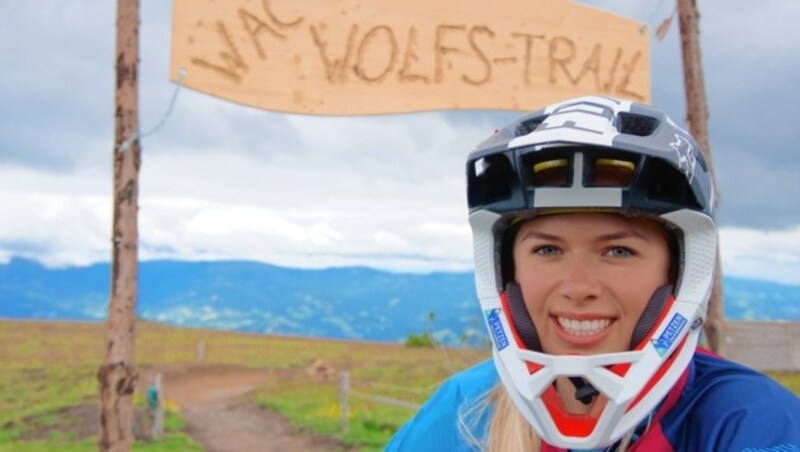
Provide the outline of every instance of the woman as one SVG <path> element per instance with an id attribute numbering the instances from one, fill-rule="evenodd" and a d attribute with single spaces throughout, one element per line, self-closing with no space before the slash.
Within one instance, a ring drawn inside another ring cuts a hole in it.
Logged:
<path id="1" fill-rule="evenodd" d="M 715 203 L 711 175 L 694 139 L 660 111 L 644 105 L 607 98 L 587 97 L 559 103 L 527 116 L 497 132 L 469 156 L 467 169 L 470 222 L 473 232 L 477 292 L 493 344 L 493 360 L 451 377 L 395 436 L 386 450 L 452 451 L 457 450 L 522 451 L 535 450 L 788 450 L 800 450 L 800 399 L 761 374 L 696 349 L 712 285 L 716 253 Z"/>

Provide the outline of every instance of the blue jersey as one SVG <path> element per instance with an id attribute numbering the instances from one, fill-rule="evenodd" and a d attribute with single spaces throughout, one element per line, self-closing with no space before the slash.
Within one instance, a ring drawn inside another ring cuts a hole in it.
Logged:
<path id="1" fill-rule="evenodd" d="M 703 451 L 800 452 L 800 399 L 770 378 L 758 372 L 710 354 L 697 352 L 683 376 L 667 396 L 649 429 L 629 450 L 650 451 Z M 449 378 L 409 422 L 398 431 L 386 448 L 387 451 L 471 451 L 476 449 L 465 437 L 458 424 L 466 408 L 479 402 L 500 381 L 494 366 L 490 360 Z M 475 420 L 469 431 L 479 439 L 484 432 L 490 409 L 482 417 Z M 560 450 L 545 445 L 544 450 Z"/>

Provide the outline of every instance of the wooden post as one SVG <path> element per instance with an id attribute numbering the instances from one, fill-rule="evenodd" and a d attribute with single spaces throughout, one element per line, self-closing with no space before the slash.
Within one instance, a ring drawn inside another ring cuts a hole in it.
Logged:
<path id="1" fill-rule="evenodd" d="M 699 13 L 697 7 L 697 0 L 677 0 L 681 38 L 687 114 L 687 123 L 689 130 L 700 146 L 711 173 L 714 174 L 711 151 L 708 136 L 708 119 L 709 115 L 706 100 L 699 39 Z M 717 251 L 715 278 L 708 309 L 707 318 L 704 328 L 707 345 L 710 349 L 719 354 L 723 354 L 724 319 L 721 263 L 719 251 Z M 715 176 L 713 188 L 715 200 L 719 200 L 719 195 Z"/>
<path id="2" fill-rule="evenodd" d="M 197 348 L 197 361 L 198 363 L 202 363 L 204 362 L 205 354 L 205 345 L 204 341 L 202 341 L 198 343 Z"/>
<path id="3" fill-rule="evenodd" d="M 134 440 L 132 431 L 133 415 L 132 399 L 137 379 L 134 350 L 136 302 L 137 298 L 137 260 L 138 232 L 137 222 L 138 200 L 138 173 L 140 165 L 140 148 L 137 136 L 138 126 L 138 54 L 139 0 L 118 0 L 117 5 L 115 128 L 112 245 L 111 282 L 104 361 L 98 372 L 100 403 L 100 428 L 97 447 L 102 451 L 126 451 L 131 449 Z"/>
<path id="4" fill-rule="evenodd" d="M 155 392 L 155 397 L 154 406 L 151 407 L 153 418 L 153 422 L 150 436 L 152 440 L 157 440 L 161 438 L 164 428 L 164 414 L 163 403 L 162 380 L 162 374 L 159 373 L 155 375 L 153 383 L 153 388 Z"/>
<path id="5" fill-rule="evenodd" d="M 341 432 L 345 434 L 348 430 L 349 410 L 348 399 L 350 387 L 349 376 L 349 372 L 344 372 L 341 377 L 340 392 L 341 421 Z"/>

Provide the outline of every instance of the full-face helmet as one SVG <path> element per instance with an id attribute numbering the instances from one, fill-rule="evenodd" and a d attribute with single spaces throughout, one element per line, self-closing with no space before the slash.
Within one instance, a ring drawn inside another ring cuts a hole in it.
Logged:
<path id="1" fill-rule="evenodd" d="M 697 344 L 713 282 L 717 240 L 714 219 L 715 200 L 711 172 L 695 140 L 664 113 L 646 105 L 604 97 L 584 97 L 555 104 L 525 116 L 496 132 L 469 155 L 467 164 L 468 200 L 474 245 L 476 289 L 493 344 L 493 358 L 503 384 L 515 406 L 547 443 L 559 447 L 581 449 L 607 446 L 615 442 L 653 412 L 688 366 Z M 546 354 L 541 348 L 536 329 L 509 268 L 509 238 L 519 221 L 540 215 L 575 211 L 617 212 L 629 216 L 649 216 L 660 221 L 674 239 L 676 275 L 671 285 L 658 289 L 649 300 L 632 334 L 630 350 L 586 356 Z M 557 377 L 579 379 L 607 400 L 603 409 L 595 416 L 569 414 L 563 407 L 552 385 Z"/>

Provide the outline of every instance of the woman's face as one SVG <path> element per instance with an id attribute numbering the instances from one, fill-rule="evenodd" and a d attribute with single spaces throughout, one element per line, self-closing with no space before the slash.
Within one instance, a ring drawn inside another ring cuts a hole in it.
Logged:
<path id="1" fill-rule="evenodd" d="M 668 281 L 670 255 L 665 229 L 653 220 L 628 218 L 612 213 L 576 213 L 538 217 L 523 223 L 515 239 L 513 249 L 516 282 L 520 285 L 525 303 L 537 330 L 544 353 L 559 355 L 572 354 L 585 355 L 629 350 L 634 328 L 653 292 Z"/>

